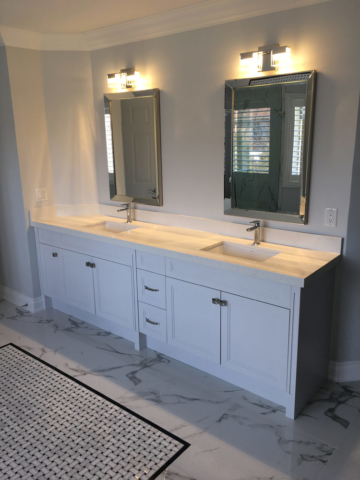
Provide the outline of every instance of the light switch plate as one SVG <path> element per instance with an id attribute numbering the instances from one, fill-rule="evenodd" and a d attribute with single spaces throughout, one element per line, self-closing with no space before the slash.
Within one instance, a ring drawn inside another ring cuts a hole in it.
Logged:
<path id="1" fill-rule="evenodd" d="M 326 208 L 325 213 L 325 220 L 324 225 L 327 226 L 332 227 L 336 227 L 337 223 L 337 216 L 338 210 L 335 208 Z"/>
<path id="2" fill-rule="evenodd" d="M 41 202 L 46 201 L 48 200 L 48 196 L 47 189 L 45 188 L 38 188 L 40 189 L 35 189 L 35 192 L 36 202 Z"/>

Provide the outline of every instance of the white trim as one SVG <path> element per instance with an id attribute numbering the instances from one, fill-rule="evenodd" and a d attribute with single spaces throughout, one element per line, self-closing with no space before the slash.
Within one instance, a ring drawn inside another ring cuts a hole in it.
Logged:
<path id="1" fill-rule="evenodd" d="M 360 381 L 360 361 L 344 362 L 338 362 L 330 361 L 329 372 L 328 376 L 331 381 L 338 382 Z"/>
<path id="2" fill-rule="evenodd" d="M 44 297 L 42 296 L 35 298 L 28 297 L 16 291 L 2 285 L 0 285 L 0 298 L 1 298 L 17 306 L 22 306 L 26 304 L 28 306 L 23 308 L 32 313 L 36 313 L 45 309 L 45 304 Z"/>
<path id="3" fill-rule="evenodd" d="M 48 51 L 89 51 L 89 47 L 83 34 L 45 34 L 4 26 L 0 26 L 0 46 L 5 45 L 9 47 L 13 47 L 24 48 L 33 50 Z"/>
<path id="4" fill-rule="evenodd" d="M 178 33 L 207 27 L 301 7 L 327 2 L 332 0 L 209 0 L 201 3 L 180 8 L 163 13 L 142 18 L 83 33 L 73 34 L 43 34 L 4 26 L 0 26 L 0 45 L 2 45 L 39 50 L 64 51 L 90 51 Z"/>

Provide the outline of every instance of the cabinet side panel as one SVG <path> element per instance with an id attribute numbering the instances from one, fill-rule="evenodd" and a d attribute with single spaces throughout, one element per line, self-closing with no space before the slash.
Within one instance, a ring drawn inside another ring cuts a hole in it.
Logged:
<path id="1" fill-rule="evenodd" d="M 333 295 L 335 275 L 335 268 L 323 275 L 301 291 L 298 354 L 297 360 L 295 412 L 297 415 L 310 399 L 327 380 L 330 357 L 330 340 L 332 319 L 333 303 Z"/>

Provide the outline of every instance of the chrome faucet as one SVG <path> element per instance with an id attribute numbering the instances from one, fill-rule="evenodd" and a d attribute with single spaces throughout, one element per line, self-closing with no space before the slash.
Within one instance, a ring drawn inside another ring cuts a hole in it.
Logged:
<path id="1" fill-rule="evenodd" d="M 119 212 L 124 211 L 126 210 L 127 214 L 127 222 L 125 223 L 131 223 L 132 221 L 132 212 L 131 203 L 128 203 L 120 205 L 125 208 L 118 209 L 117 211 Z"/>
<path id="2" fill-rule="evenodd" d="M 254 231 L 254 240 L 253 245 L 260 245 L 261 235 L 260 237 L 261 230 L 260 223 L 259 219 L 254 221 L 249 222 L 254 225 L 254 226 L 247 229 L 246 231 L 249 232 Z"/>

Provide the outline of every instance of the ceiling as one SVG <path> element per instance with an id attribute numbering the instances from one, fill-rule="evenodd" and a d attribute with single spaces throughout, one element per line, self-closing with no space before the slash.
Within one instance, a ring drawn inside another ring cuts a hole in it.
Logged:
<path id="1" fill-rule="evenodd" d="M 208 2 L 203 0 L 84 0 L 0 0 L 0 25 L 42 33 L 80 33 L 141 18 L 166 12 L 191 5 Z"/>

